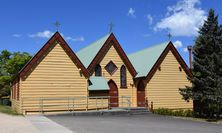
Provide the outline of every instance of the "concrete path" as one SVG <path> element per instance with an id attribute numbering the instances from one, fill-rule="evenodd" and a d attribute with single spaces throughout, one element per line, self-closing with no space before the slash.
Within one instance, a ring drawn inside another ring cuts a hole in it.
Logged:
<path id="1" fill-rule="evenodd" d="M 0 133 L 40 133 L 38 129 L 31 124 L 29 120 L 28 120 L 23 116 L 17 116 L 9 115 L 1 113 L 0 114 Z"/>
<path id="2" fill-rule="evenodd" d="M 24 116 L 41 132 L 42 133 L 73 133 L 72 131 L 64 127 L 49 119 L 44 116 L 38 115 L 26 115 L 28 116 Z"/>

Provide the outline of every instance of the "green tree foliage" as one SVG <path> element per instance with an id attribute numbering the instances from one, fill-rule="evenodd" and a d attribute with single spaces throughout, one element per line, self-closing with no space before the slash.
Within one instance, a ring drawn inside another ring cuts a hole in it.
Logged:
<path id="1" fill-rule="evenodd" d="M 31 57 L 28 53 L 24 52 L 22 53 L 18 52 L 12 53 L 6 50 L 2 50 L 0 54 L 0 97 L 5 96 L 11 95 L 10 94 L 10 89 L 12 84 L 12 80 L 16 77 L 18 73 L 22 68 L 31 58 Z"/>
<path id="2" fill-rule="evenodd" d="M 180 89 L 180 92 L 185 100 L 193 99 L 194 101 L 195 112 L 200 116 L 205 116 L 212 117 L 221 113 L 222 95 L 222 47 L 221 34 L 222 30 L 218 23 L 218 16 L 215 16 L 214 12 L 211 8 L 207 19 L 202 26 L 199 31 L 199 35 L 196 39 L 195 46 L 194 44 L 193 51 L 194 58 L 193 65 L 193 70 L 192 87 L 187 87 L 184 89 Z"/>

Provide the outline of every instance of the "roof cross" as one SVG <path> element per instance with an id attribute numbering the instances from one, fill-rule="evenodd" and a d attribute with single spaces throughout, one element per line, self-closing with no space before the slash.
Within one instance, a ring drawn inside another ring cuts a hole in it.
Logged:
<path id="1" fill-rule="evenodd" d="M 56 26 L 56 30 L 58 31 L 58 29 L 61 24 L 57 21 L 53 24 Z"/>
<path id="2" fill-rule="evenodd" d="M 109 27 L 109 33 L 111 33 L 113 29 L 114 25 L 111 21 L 108 25 Z"/>
<path id="3" fill-rule="evenodd" d="M 167 34 L 169 41 L 171 41 L 172 35 L 173 34 L 169 33 Z"/>

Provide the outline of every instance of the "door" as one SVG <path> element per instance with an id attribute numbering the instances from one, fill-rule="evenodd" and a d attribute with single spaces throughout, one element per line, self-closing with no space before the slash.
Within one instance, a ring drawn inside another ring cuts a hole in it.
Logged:
<path id="1" fill-rule="evenodd" d="M 145 87 L 143 81 L 141 80 L 138 85 L 137 90 L 137 106 L 140 107 L 145 107 Z"/>
<path id="2" fill-rule="evenodd" d="M 108 83 L 110 90 L 109 89 L 110 103 L 110 107 L 118 107 L 118 88 L 114 81 L 112 80 L 111 79 Z"/>

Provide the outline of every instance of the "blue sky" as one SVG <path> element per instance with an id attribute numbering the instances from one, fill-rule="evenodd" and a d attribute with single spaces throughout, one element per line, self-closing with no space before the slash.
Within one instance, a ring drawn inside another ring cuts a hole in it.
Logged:
<path id="1" fill-rule="evenodd" d="M 180 53 L 187 62 L 188 54 L 185 49 L 187 45 L 194 44 L 195 36 L 197 36 L 197 29 L 203 22 L 207 15 L 208 9 L 213 8 L 219 16 L 222 16 L 222 0 L 60 0 L 47 0 L 49 1 L 43 0 L 34 1 L 28 0 L 1 0 L 0 5 L 0 15 L 1 19 L 0 24 L 0 33 L 1 37 L 0 50 L 6 49 L 10 51 L 22 51 L 34 54 L 41 48 L 48 39 L 56 30 L 55 26 L 53 24 L 57 19 L 61 24 L 59 29 L 70 46 L 75 52 L 92 42 L 107 34 L 109 30 L 108 24 L 113 21 L 114 25 L 113 32 L 127 54 L 158 44 L 162 42 L 168 41 L 167 35 L 169 32 L 173 35 L 172 40 Z"/>

